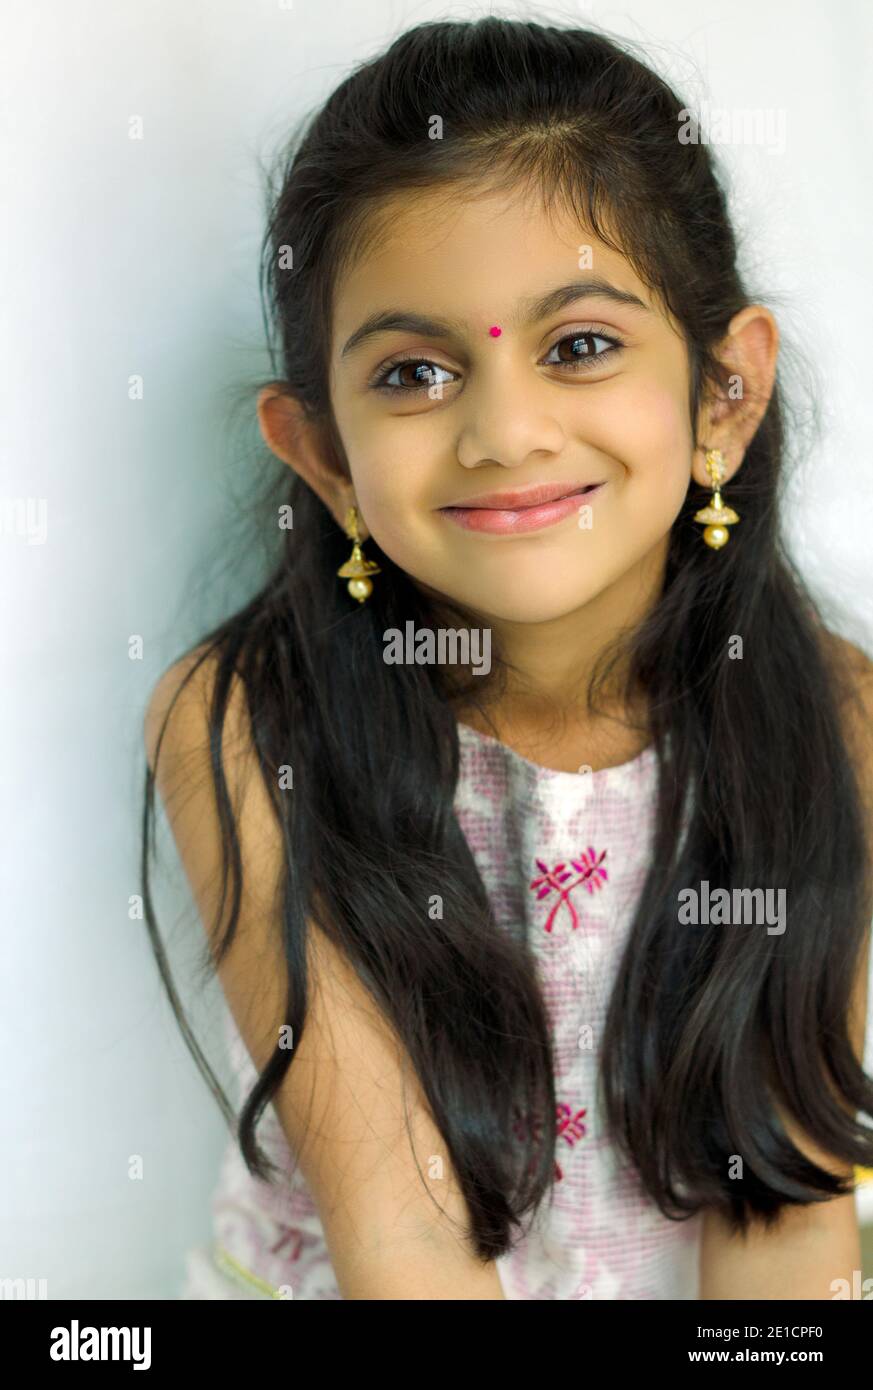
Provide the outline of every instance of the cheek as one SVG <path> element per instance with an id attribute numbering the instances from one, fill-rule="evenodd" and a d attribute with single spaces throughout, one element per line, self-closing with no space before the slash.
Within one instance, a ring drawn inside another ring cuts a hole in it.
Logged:
<path id="1" fill-rule="evenodd" d="M 352 469 L 352 478 L 361 511 L 369 530 L 379 545 L 397 563 L 408 569 L 409 552 L 416 542 L 416 532 L 426 518 L 422 495 L 425 489 L 425 482 L 420 469 L 411 466 L 406 452 L 401 456 L 388 456 L 386 450 L 376 459 L 358 459 Z"/>
<path id="2" fill-rule="evenodd" d="M 358 505 L 368 530 L 391 558 L 396 558 L 397 542 L 407 535 L 424 509 L 429 467 L 432 486 L 434 444 L 415 437 L 414 421 L 401 417 L 383 418 L 380 407 L 345 401 L 334 404 L 337 427 L 342 440 Z"/>
<path id="3" fill-rule="evenodd" d="M 687 408 L 674 392 L 651 387 L 642 398 L 635 396 L 633 410 L 628 413 L 628 423 L 617 443 L 620 456 L 625 462 L 629 495 L 653 505 L 657 513 L 675 514 L 680 509 L 690 482 L 693 442 Z"/>

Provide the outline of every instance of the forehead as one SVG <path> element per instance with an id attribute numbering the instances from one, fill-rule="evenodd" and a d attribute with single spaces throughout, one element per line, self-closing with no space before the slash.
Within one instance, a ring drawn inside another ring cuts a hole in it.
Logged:
<path id="1" fill-rule="evenodd" d="M 556 204 L 545 207 L 539 193 L 493 192 L 479 194 L 443 188 L 438 190 L 412 191 L 390 197 L 371 214 L 351 258 L 338 275 L 333 298 L 333 341 L 342 343 L 364 317 L 388 306 L 425 307 L 475 322 L 484 319 L 511 328 L 523 315 L 525 301 L 551 285 L 595 275 L 636 296 L 658 313 L 656 297 L 638 276 L 628 258 L 584 227 L 572 212 Z"/>

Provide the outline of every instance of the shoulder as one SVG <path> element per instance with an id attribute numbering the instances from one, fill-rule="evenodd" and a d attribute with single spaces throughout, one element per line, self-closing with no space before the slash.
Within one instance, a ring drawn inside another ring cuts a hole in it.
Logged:
<path id="1" fill-rule="evenodd" d="M 824 656 L 843 696 L 849 700 L 858 699 L 866 703 L 866 713 L 873 713 L 873 660 L 860 646 L 824 628 L 818 628 L 818 634 Z"/>
<path id="2" fill-rule="evenodd" d="M 223 912 L 222 886 L 227 873 L 244 873 L 249 880 L 248 895 L 257 897 L 256 887 L 272 893 L 281 878 L 283 855 L 275 804 L 261 768 L 254 741 L 244 680 L 233 669 L 229 673 L 220 653 L 211 643 L 196 648 L 171 666 L 162 676 L 151 693 L 144 719 L 144 743 L 155 786 L 164 807 L 183 864 L 198 901 L 205 923 Z M 220 708 L 216 706 L 216 692 L 222 693 Z"/>
<path id="3" fill-rule="evenodd" d="M 243 681 L 236 672 L 224 677 L 220 655 L 213 644 L 207 643 L 197 647 L 170 666 L 159 679 L 149 697 L 143 724 L 143 737 L 149 765 L 163 791 L 167 788 L 181 765 L 210 759 L 213 739 L 213 704 L 219 678 L 227 679 L 227 696 L 221 724 L 221 759 L 225 772 L 250 762 L 254 754 L 247 700 Z"/>
<path id="4" fill-rule="evenodd" d="M 861 647 L 825 629 L 820 629 L 822 650 L 833 678 L 845 735 L 870 813 L 873 818 L 873 661 Z M 873 839 L 873 823 L 871 823 L 871 839 Z"/>
<path id="5" fill-rule="evenodd" d="M 839 705 L 846 741 L 855 771 L 867 828 L 868 860 L 873 881 L 873 662 L 862 648 L 844 638 L 822 629 L 823 647 L 836 677 Z M 851 1034 L 857 1055 L 863 1059 L 869 1008 L 868 993 L 871 947 L 871 929 L 869 925 L 873 914 L 873 900 L 868 905 L 868 927 L 863 948 L 858 961 L 852 1007 Z"/>

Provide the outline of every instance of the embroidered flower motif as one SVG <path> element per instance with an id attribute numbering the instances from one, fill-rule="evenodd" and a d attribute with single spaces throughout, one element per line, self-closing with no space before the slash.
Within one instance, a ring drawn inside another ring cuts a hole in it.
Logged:
<path id="1" fill-rule="evenodd" d="M 289 1256 L 292 1263 L 300 1258 L 302 1247 L 302 1236 L 300 1232 L 292 1229 L 286 1228 L 281 1236 L 270 1248 L 271 1253 L 276 1254 L 285 1245 L 291 1240 L 294 1239 L 296 1243 L 293 1253 Z"/>
<path id="2" fill-rule="evenodd" d="M 577 859 L 570 861 L 570 868 L 563 862 L 556 865 L 551 870 L 541 858 L 534 861 L 542 873 L 529 884 L 530 890 L 537 890 L 537 901 L 542 900 L 554 891 L 559 896 L 552 907 L 545 924 L 545 932 L 551 932 L 557 915 L 563 905 L 567 907 L 571 918 L 571 927 L 574 931 L 579 925 L 579 914 L 569 895 L 580 885 L 584 885 L 589 894 L 602 887 L 608 876 L 607 871 L 602 867 L 607 851 L 602 851 L 598 856 L 593 847 L 589 847 Z M 575 879 L 572 870 L 578 875 Z"/>
<path id="3" fill-rule="evenodd" d="M 566 1141 L 571 1147 L 586 1134 L 586 1126 L 580 1122 L 587 1112 L 585 1108 L 575 1111 L 566 1102 L 558 1102 L 556 1108 L 556 1135 Z M 540 1141 L 543 1122 L 536 1116 L 526 1120 L 524 1116 L 518 1116 L 513 1125 L 513 1131 L 519 1139 L 524 1140 L 528 1130 L 535 1143 Z M 563 1180 L 563 1173 L 560 1164 L 555 1160 L 555 1180 Z"/>
<path id="4" fill-rule="evenodd" d="M 586 1126 L 580 1123 L 582 1117 L 587 1113 L 587 1109 L 584 1108 L 574 1113 L 569 1105 L 565 1103 L 557 1103 L 557 1132 L 559 1137 L 563 1137 L 571 1146 L 586 1134 Z"/>

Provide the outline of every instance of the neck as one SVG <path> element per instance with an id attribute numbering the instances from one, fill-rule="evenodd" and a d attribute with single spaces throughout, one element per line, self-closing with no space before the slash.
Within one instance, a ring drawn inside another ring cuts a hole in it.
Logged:
<path id="1" fill-rule="evenodd" d="M 623 634 L 630 635 L 656 603 L 662 591 L 666 564 L 667 541 L 647 554 L 642 561 L 581 608 L 543 623 L 518 623 L 480 614 L 476 620 L 492 628 L 492 641 L 503 665 L 502 677 L 482 688 L 470 681 L 453 700 L 459 718 L 483 731 L 490 729 L 509 742 L 532 743 L 543 738 L 562 739 L 594 738 L 606 751 L 612 742 L 618 756 L 633 756 L 648 740 L 639 736 L 646 728 L 645 699 L 642 692 L 627 691 L 628 663 L 624 654 L 609 664 L 605 677 L 599 677 L 593 710 L 588 708 L 588 687 L 606 654 Z"/>

